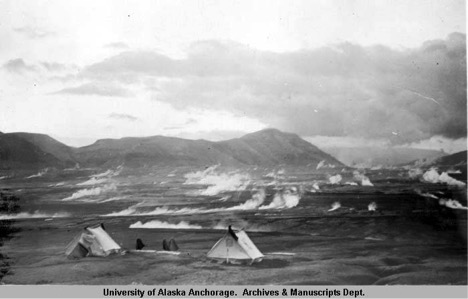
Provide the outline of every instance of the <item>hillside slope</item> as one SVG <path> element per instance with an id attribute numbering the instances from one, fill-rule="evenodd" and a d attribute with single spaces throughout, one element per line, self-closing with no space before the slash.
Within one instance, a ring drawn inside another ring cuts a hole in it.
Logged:
<path id="1" fill-rule="evenodd" d="M 61 161 L 65 163 L 75 163 L 75 159 L 73 155 L 73 151 L 72 148 L 58 141 L 47 135 L 43 134 L 39 134 L 19 132 L 20 133 L 11 133 L 26 140 L 35 145 L 45 152 L 52 155 Z"/>
<path id="2" fill-rule="evenodd" d="M 0 134 L 0 170 L 9 169 L 38 169 L 46 167 L 64 166 L 64 163 L 59 159 L 53 155 L 44 151 L 38 146 L 13 133 Z"/>
<path id="3" fill-rule="evenodd" d="M 310 143 L 302 139 L 297 134 L 285 133 L 275 129 L 266 129 L 264 130 L 246 135 L 240 138 L 217 142 L 215 146 L 218 149 L 228 154 L 236 160 L 243 164 L 250 165 L 266 165 L 270 166 L 280 164 L 296 166 L 304 166 L 310 164 L 316 165 L 321 161 L 337 166 L 343 166 L 343 164 L 331 156 Z"/>
<path id="4" fill-rule="evenodd" d="M 233 159 L 223 153 L 213 148 L 213 143 L 208 141 L 200 140 L 188 140 L 177 138 L 158 136 L 138 138 L 133 137 L 118 139 L 109 139 L 99 140 L 93 144 L 85 147 L 79 148 L 75 150 L 75 157 L 84 165 L 104 166 L 119 165 L 124 164 L 131 167 L 136 167 L 156 165 L 169 165 L 174 166 L 215 164 L 219 163 L 224 164 Z"/>
<path id="5" fill-rule="evenodd" d="M 102 139 L 89 146 L 74 148 L 65 145 L 46 135 L 27 133 L 9 133 L 0 135 L 0 165 L 5 168 L 26 167 L 36 168 L 41 167 L 68 167 L 73 166 L 77 163 L 85 167 L 109 167 L 123 165 L 130 167 L 145 167 L 157 165 L 166 166 L 198 166 L 218 164 L 237 167 L 254 165 L 265 166 L 287 165 L 294 166 L 315 166 L 323 160 L 327 165 L 344 166 L 341 162 L 295 134 L 285 133 L 275 129 L 268 129 L 249 134 L 239 138 L 218 142 L 214 142 L 203 140 L 192 140 L 162 136 L 142 137 L 130 137 L 118 139 Z"/>

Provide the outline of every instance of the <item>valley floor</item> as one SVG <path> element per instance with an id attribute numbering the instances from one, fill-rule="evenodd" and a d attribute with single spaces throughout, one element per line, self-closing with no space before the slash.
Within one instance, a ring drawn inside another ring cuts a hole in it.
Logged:
<path id="1" fill-rule="evenodd" d="M 467 222 L 466 179 L 456 185 L 428 182 L 422 178 L 424 172 L 419 169 L 419 177 L 413 177 L 408 169 L 390 169 L 368 170 L 365 174 L 352 170 L 332 168 L 318 171 L 259 169 L 250 171 L 218 169 L 214 166 L 206 169 L 133 169 L 122 167 L 115 169 L 74 169 L 61 172 L 45 171 L 25 177 L 18 175 L 2 180 L 2 188 L 18 197 L 18 207 L 0 214 L 0 284 L 128 285 L 133 284 L 156 285 L 467 285 Z M 67 246 L 85 227 L 103 223 L 109 235 L 125 250 L 134 249 L 137 237 L 147 245 L 144 249 L 161 250 L 163 240 L 175 239 L 181 250 L 181 255 L 130 252 L 104 257 L 91 257 L 75 260 L 68 259 L 64 254 Z M 251 265 L 233 265 L 209 260 L 205 255 L 225 233 L 230 224 L 236 229 L 244 228 L 253 242 L 265 256 L 262 262 Z"/>
<path id="2" fill-rule="evenodd" d="M 223 230 L 190 230 L 144 229 L 130 230 L 127 225 L 135 220 L 116 218 L 106 221 L 106 227 L 113 238 L 125 248 L 132 249 L 136 238 L 142 238 L 149 249 L 161 250 L 161 240 L 175 237 L 183 253 L 178 256 L 148 253 L 129 253 L 104 257 L 90 257 L 72 261 L 64 255 L 64 249 L 81 227 L 97 222 L 78 219 L 68 219 L 48 221 L 41 220 L 19 220 L 14 225 L 20 229 L 11 240 L 5 243 L 2 251 L 12 262 L 8 273 L 1 283 L 8 284 L 126 285 L 131 284 L 158 285 L 378 285 L 445 285 L 449 284 L 462 285 L 467 284 L 467 261 L 466 248 L 452 236 L 437 239 L 431 238 L 423 231 L 418 239 L 417 228 L 413 228 L 415 233 L 412 238 L 408 234 L 400 236 L 381 234 L 370 235 L 359 231 L 363 219 L 349 220 L 341 228 L 329 218 L 317 219 L 317 229 L 309 234 L 288 232 L 250 232 L 249 236 L 266 256 L 262 262 L 252 265 L 231 265 L 215 262 L 206 258 L 206 253 L 223 234 Z M 383 217 L 374 221 L 375 225 L 385 225 L 396 220 Z M 335 226 L 335 237 L 326 227 L 328 223 Z M 347 230 L 356 232 L 347 235 Z M 282 255 L 277 252 L 295 254 Z"/>

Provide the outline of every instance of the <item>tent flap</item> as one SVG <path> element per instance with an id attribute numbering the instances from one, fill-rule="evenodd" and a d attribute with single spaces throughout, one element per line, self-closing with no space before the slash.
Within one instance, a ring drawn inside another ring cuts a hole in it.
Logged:
<path id="1" fill-rule="evenodd" d="M 237 233 L 238 241 L 239 245 L 247 252 L 252 259 L 254 259 L 259 258 L 264 256 L 258 249 L 245 232 L 246 231 L 241 231 Z"/>
<path id="2" fill-rule="evenodd" d="M 97 227 L 93 228 L 88 227 L 87 230 L 88 231 L 94 236 L 102 248 L 104 252 L 109 253 L 120 250 L 121 248 L 107 233 L 104 229 L 103 231 L 102 225 Z"/>

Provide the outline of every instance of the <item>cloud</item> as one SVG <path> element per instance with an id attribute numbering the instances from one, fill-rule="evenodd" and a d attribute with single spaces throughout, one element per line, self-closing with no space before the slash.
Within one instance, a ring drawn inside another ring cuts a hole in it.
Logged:
<path id="1" fill-rule="evenodd" d="M 156 52 L 146 51 L 126 51 L 89 66 L 82 72 L 84 76 L 101 79 L 111 79 L 126 80 L 128 76 L 133 76 L 138 75 L 142 76 L 167 77 L 175 78 L 184 77 L 198 77 L 202 78 L 231 76 L 234 75 L 253 75 L 250 65 L 245 65 L 238 60 L 242 58 L 237 56 L 245 56 L 246 59 L 250 59 L 249 54 L 242 54 L 243 51 L 254 51 L 247 47 L 233 42 L 226 41 L 222 42 L 218 41 L 194 42 L 189 49 L 189 56 L 185 59 L 174 59 Z"/>
<path id="2" fill-rule="evenodd" d="M 8 71 L 14 73 L 23 73 L 33 71 L 37 71 L 37 68 L 33 65 L 26 64 L 23 59 L 19 58 L 15 59 L 10 60 L 3 65 L 3 69 L 4 68 Z"/>
<path id="3" fill-rule="evenodd" d="M 131 95 L 129 91 L 123 88 L 115 86 L 109 84 L 105 85 L 100 84 L 100 85 L 93 83 L 87 83 L 75 87 L 65 88 L 54 93 L 55 94 L 60 94 L 83 95 L 93 95 L 113 97 L 128 97 Z"/>
<path id="4" fill-rule="evenodd" d="M 128 49 L 130 48 L 126 43 L 122 42 L 112 42 L 114 43 L 109 43 L 104 46 L 105 48 L 118 49 Z"/>
<path id="5" fill-rule="evenodd" d="M 36 28 L 29 26 L 22 26 L 24 27 L 19 27 L 13 28 L 14 31 L 27 37 L 33 39 L 39 39 L 44 38 L 55 35 L 55 33 L 51 31 L 43 30 L 45 29 Z"/>
<path id="6" fill-rule="evenodd" d="M 145 51 L 127 51 L 106 59 L 101 62 L 86 67 L 83 71 L 83 76 L 96 79 L 107 80 L 132 81 L 137 76 L 148 75 L 152 76 L 169 77 L 179 76 L 184 73 L 183 71 L 178 69 L 180 64 L 176 61 L 166 56 L 157 53 Z"/>
<path id="7" fill-rule="evenodd" d="M 48 71 L 52 72 L 56 72 L 71 71 L 69 70 L 75 71 L 78 69 L 77 66 L 73 65 L 64 64 L 56 62 L 41 62 L 40 65 L 45 69 Z"/>
<path id="8" fill-rule="evenodd" d="M 196 119 L 190 118 L 183 123 L 179 125 L 169 126 L 163 128 L 163 130 L 178 130 L 183 129 L 191 125 L 195 125 L 199 123 L 198 122 Z"/>
<path id="9" fill-rule="evenodd" d="M 17 59 L 12 59 L 3 64 L 3 68 L 10 72 L 15 73 L 19 73 L 23 74 L 29 72 L 35 72 L 40 73 L 50 79 L 54 79 L 57 77 L 49 77 L 50 73 L 61 74 L 60 78 L 64 78 L 64 74 L 71 73 L 75 73 L 79 71 L 79 69 L 76 65 L 70 64 L 64 64 L 56 62 L 45 62 L 27 63 L 21 58 L 15 58 Z M 76 79 L 75 74 L 72 78 Z"/>
<path id="10" fill-rule="evenodd" d="M 139 120 L 139 118 L 129 114 L 114 113 L 110 113 L 112 114 L 109 114 L 109 118 L 120 120 L 135 121 Z"/>
<path id="11" fill-rule="evenodd" d="M 364 144 L 368 147 L 381 148 L 387 149 L 391 145 L 388 140 L 384 139 L 369 139 L 349 137 L 333 136 L 324 136 L 316 135 L 318 136 L 306 137 L 302 137 L 307 141 L 313 144 L 322 148 L 338 147 L 347 148 L 361 148 Z"/>
<path id="12" fill-rule="evenodd" d="M 304 136 L 347 136 L 366 139 L 387 140 L 392 144 L 405 144 L 431 138 L 436 135 L 452 139 L 466 137 L 467 132 L 466 95 L 466 50 L 465 34 L 453 33 L 445 39 L 428 41 L 415 49 L 395 49 L 380 45 L 366 47 L 346 42 L 318 48 L 279 53 L 257 50 L 234 42 L 212 40 L 193 43 L 188 49 L 186 58 L 176 59 L 151 51 L 127 51 L 88 66 L 83 71 L 81 76 L 99 82 L 142 83 L 153 95 L 155 100 L 169 103 L 177 109 L 197 108 L 224 111 L 257 119 L 269 126 L 297 133 Z"/>
<path id="13" fill-rule="evenodd" d="M 461 138 L 456 139 L 452 139 L 440 136 L 433 136 L 431 138 L 407 144 L 400 145 L 399 147 L 404 148 L 408 148 L 429 149 L 438 151 L 442 150 L 450 154 L 458 152 L 467 150 L 467 140 L 466 136 Z"/>

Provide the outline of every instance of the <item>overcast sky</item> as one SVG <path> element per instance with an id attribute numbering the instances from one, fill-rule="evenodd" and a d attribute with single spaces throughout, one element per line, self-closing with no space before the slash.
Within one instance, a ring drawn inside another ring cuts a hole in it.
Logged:
<path id="1" fill-rule="evenodd" d="M 61 1 L 13 1 L 0 1 L 0 132 L 26 131 L 49 134 L 70 145 L 86 145 L 99 138 L 163 135 L 216 140 L 231 138 L 268 127 L 296 133 L 319 146 L 341 145 L 406 146 L 441 149 L 451 152 L 467 148 L 465 0 L 392 0 L 220 1 Z"/>

